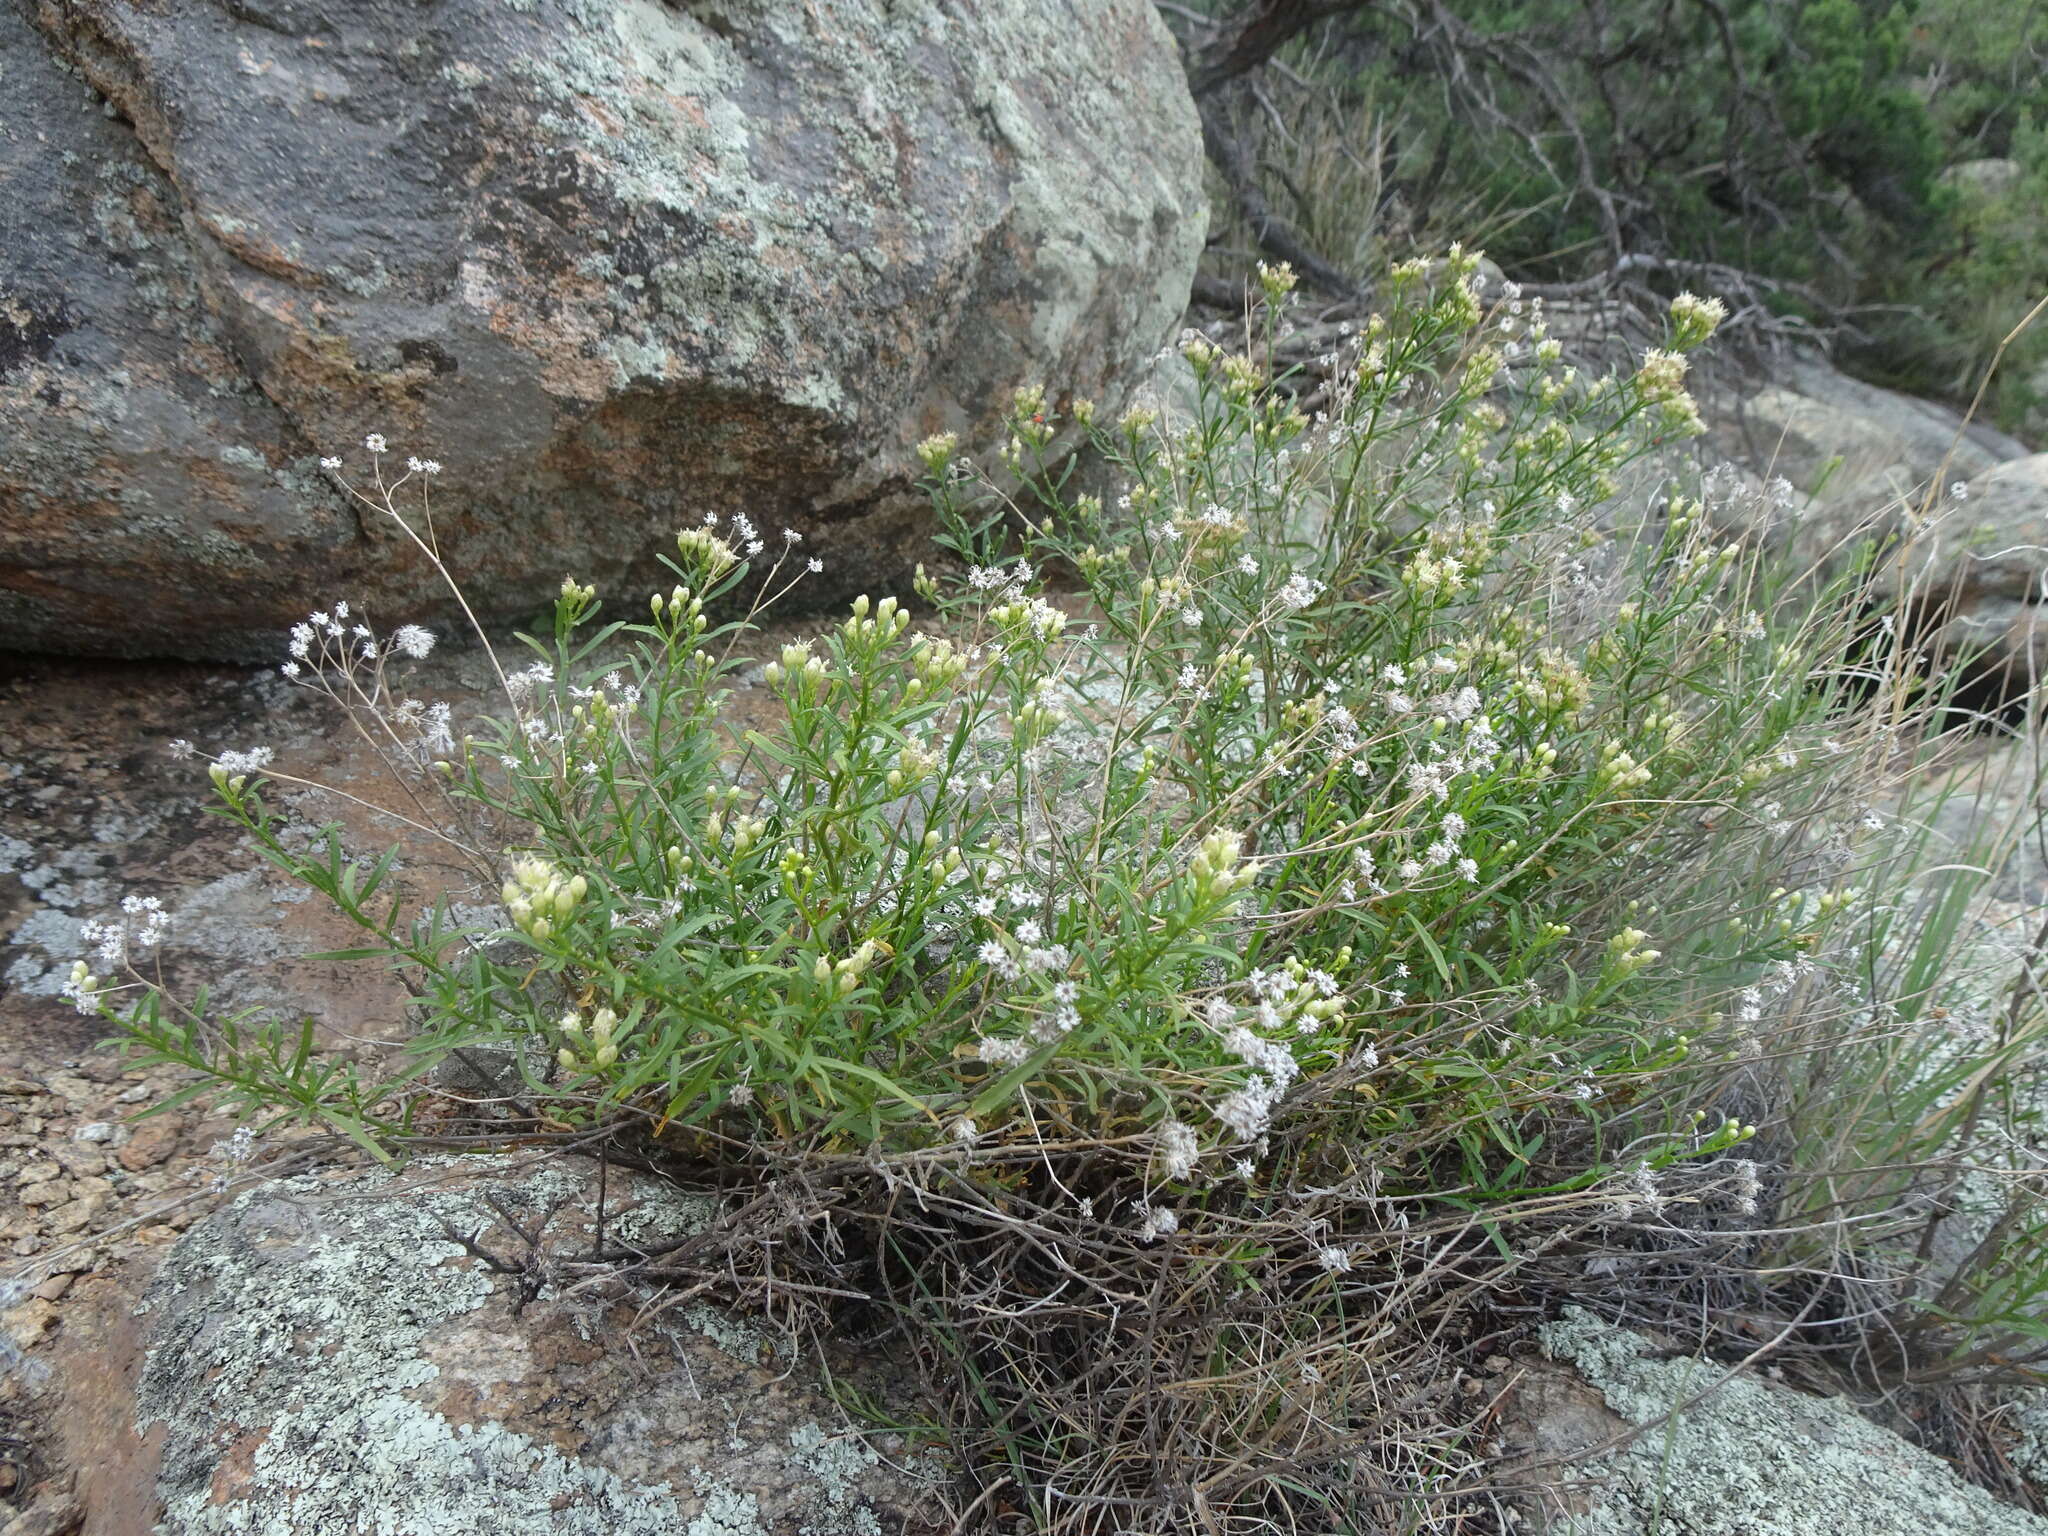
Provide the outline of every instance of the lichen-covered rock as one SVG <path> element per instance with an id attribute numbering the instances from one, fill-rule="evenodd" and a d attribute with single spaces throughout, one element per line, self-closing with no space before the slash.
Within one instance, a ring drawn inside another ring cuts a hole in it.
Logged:
<path id="1" fill-rule="evenodd" d="M 1961 501 L 1951 497 L 1936 525 L 1922 532 L 1914 550 L 1932 589 L 1951 601 L 1954 610 L 1942 632 L 1947 645 L 1972 651 L 1986 651 L 2009 668 L 2022 689 L 2048 673 L 2048 454 L 2036 454 L 1996 465 L 1969 483 Z"/>
<path id="2" fill-rule="evenodd" d="M 2031 910 L 2048 904 L 2048 853 L 2031 831 L 2048 813 L 2048 743 L 2035 733 L 2001 742 L 1991 741 L 1955 766 L 1902 785 L 1896 808 L 1903 836 L 1926 837 L 1924 860 L 1929 866 L 1988 870 L 1986 893 L 1998 902 L 2016 904 L 2017 913 L 2004 947 L 1984 951 L 1998 961 L 1989 967 L 1996 993 L 2005 993 L 2026 962 L 2027 942 L 2038 923 L 2028 921 Z M 1960 954 L 1951 963 L 1951 970 L 1963 970 Z"/>
<path id="3" fill-rule="evenodd" d="M 1542 1347 L 1598 1394 L 1605 1421 L 1588 1423 L 1584 1403 L 1558 1425 L 1537 1414 L 1527 1448 L 1548 1455 L 1574 1455 L 1614 1438 L 1606 1429 L 1646 1428 L 1624 1448 L 1572 1466 L 1569 1475 L 1591 1482 L 1585 1507 L 1548 1518 L 1542 1528 L 1560 1536 L 1883 1536 L 2048 1536 L 2048 1520 L 1999 1502 L 1988 1491 L 1965 1482 L 1944 1462 L 1833 1400 L 1818 1398 L 1741 1375 L 1694 1404 L 1688 1402 L 1725 1375 L 1725 1367 L 1689 1357 L 1661 1358 L 1646 1338 L 1569 1308 L 1563 1318 L 1541 1330 Z"/>
<path id="4" fill-rule="evenodd" d="M 418 1163 L 404 1173 L 290 1178 L 254 1189 L 186 1235 L 170 1253 L 143 1301 L 150 1343 L 138 1395 L 137 1432 L 165 1426 L 159 1485 L 163 1536 L 303 1532 L 430 1536 L 878 1536 L 938 1527 L 929 1469 L 856 1434 L 810 1373 L 742 1319 L 704 1306 L 668 1313 L 644 1310 L 647 1298 L 564 1267 L 590 1253 L 599 1219 L 595 1164 L 495 1157 Z M 649 1244 L 702 1227 L 713 1207 L 653 1179 L 611 1172 L 605 1205 L 605 1242 Z M 547 1283 L 495 1271 L 448 1236 L 450 1228 Z M 513 1227 L 541 1237 L 536 1252 Z"/>
<path id="5" fill-rule="evenodd" d="M 1967 482 L 2028 451 L 2022 443 L 1982 423 L 1968 423 L 1949 407 L 1853 379 L 1819 358 L 1789 358 L 1751 388 L 1739 391 L 1708 413 L 1712 453 L 1789 481 L 1804 512 L 1794 530 L 1803 542 L 1815 545 L 1845 524 L 1905 501 L 1917 506 L 1925 489 L 1938 477 L 1942 483 Z"/>
<path id="6" fill-rule="evenodd" d="M 381 432 L 395 451 L 443 461 L 434 520 L 442 551 L 491 617 L 524 617 L 571 571 L 584 580 L 644 576 L 675 529 L 708 513 L 748 515 L 776 554 L 786 524 L 827 564 L 819 596 L 898 578 L 916 553 L 913 443 L 955 429 L 970 453 L 993 447 L 1013 388 L 1034 382 L 1114 404 L 1177 320 L 1205 223 L 1199 134 L 1173 45 L 1148 0 L 820 0 L 799 7 L 753 0 L 375 0 L 339 7 L 298 0 L 39 0 L 32 30 L 13 6 L 0 11 L 0 177 L 0 646 L 121 654 L 269 655 L 278 627 L 345 595 L 388 623 L 451 610 L 438 578 L 397 530 L 342 495 L 317 464 Z"/>
<path id="7" fill-rule="evenodd" d="M 2013 1415 L 2016 1442 L 2011 1458 L 2015 1467 L 2044 1498 L 2048 1498 L 2048 1389 L 2037 1389 L 2015 1408 Z"/>
<path id="8" fill-rule="evenodd" d="M 2032 455 L 2015 439 L 1939 405 L 1852 379 L 1819 360 L 1788 360 L 1768 382 L 1709 404 L 1706 455 L 1750 471 L 1749 490 L 1707 499 L 1708 514 L 1732 533 L 1758 536 L 1818 573 L 1839 572 L 1861 540 L 1873 533 L 1886 541 L 1897 580 L 1915 582 L 1931 626 L 1925 636 L 1944 654 L 1970 654 L 1985 672 L 2007 670 L 2020 691 L 2048 660 L 2048 610 L 2042 610 L 2042 576 L 2048 569 L 2048 455 Z M 1768 480 L 1771 493 L 1755 493 Z"/>

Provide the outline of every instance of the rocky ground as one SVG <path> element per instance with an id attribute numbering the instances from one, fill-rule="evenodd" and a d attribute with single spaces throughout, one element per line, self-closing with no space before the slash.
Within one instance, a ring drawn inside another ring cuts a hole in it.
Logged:
<path id="1" fill-rule="evenodd" d="M 238 1147 L 231 1116 L 189 1105 L 139 1118 L 187 1083 L 178 1068 L 137 1069 L 104 1045 L 105 1024 L 79 1015 L 59 992 L 73 960 L 88 953 L 82 925 L 115 916 L 125 896 L 156 897 L 170 917 L 168 935 L 152 962 L 175 991 L 207 986 L 218 1009 L 255 1008 L 314 1019 L 326 1049 L 348 1051 L 391 1040 L 400 1026 L 402 990 L 372 968 L 305 958 L 355 941 L 354 930 L 261 859 L 234 826 L 210 815 L 205 761 L 175 755 L 172 743 L 188 739 L 206 752 L 271 745 L 284 772 L 341 788 L 356 800 L 280 783 L 275 799 L 307 827 L 336 821 L 351 853 L 375 856 L 389 844 L 388 824 L 360 804 L 403 804 L 392 773 L 343 723 L 335 705 L 263 668 L 13 660 L 0 675 L 0 1184 L 13 1193 L 0 1215 L 0 1536 L 110 1536 L 152 1528 L 153 1448 L 129 1431 L 142 1348 L 133 1312 L 171 1242 L 249 1188 L 305 1166 L 315 1141 L 306 1131 L 274 1133 Z M 490 676 L 482 653 L 445 648 L 412 669 L 410 691 L 472 708 Z M 401 861 L 395 877 L 410 892 L 474 896 L 457 870 Z M 748 717 L 766 695 L 742 687 L 735 707 Z M 788 636 L 777 626 L 758 638 L 773 647 Z"/>
<path id="2" fill-rule="evenodd" d="M 106 1030 L 57 995 L 86 921 L 112 916 L 125 895 L 157 896 L 173 918 L 162 960 L 167 980 L 215 984 L 228 1005 L 305 1008 L 338 1035 L 388 1028 L 394 993 L 382 978 L 298 958 L 341 941 L 329 918 L 258 863 L 232 827 L 206 816 L 204 764 L 173 757 L 169 743 L 183 737 L 217 746 L 288 745 L 360 782 L 344 747 L 327 739 L 320 705 L 287 689 L 273 672 L 25 663 L 0 682 L 0 976 L 0 1175 L 17 1196 L 0 1217 L 7 1269 L 0 1325 L 30 1368 L 11 1372 L 0 1508 L 25 1508 L 23 1531 L 65 1531 L 95 1511 L 94 1530 L 148 1529 L 147 1519 L 102 1512 L 132 1451 L 119 1401 L 137 1363 L 130 1313 L 167 1244 L 288 1150 L 271 1144 L 236 1158 L 230 1118 L 187 1107 L 135 1120 L 182 1085 L 177 1069 L 133 1070 L 99 1044 Z M 81 1468 L 94 1469 L 90 1489 L 71 1487 Z M 53 1401 L 73 1410 L 50 1420 Z"/>

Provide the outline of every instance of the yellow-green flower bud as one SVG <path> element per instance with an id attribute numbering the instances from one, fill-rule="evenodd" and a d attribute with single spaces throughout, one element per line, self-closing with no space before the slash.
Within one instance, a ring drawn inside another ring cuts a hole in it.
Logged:
<path id="1" fill-rule="evenodd" d="M 1726 317 L 1726 306 L 1717 298 L 1703 299 L 1689 292 L 1682 292 L 1671 304 L 1671 317 L 1674 349 L 1684 351 L 1701 344 L 1711 336 Z"/>
<path id="2" fill-rule="evenodd" d="M 1297 277 L 1291 265 L 1286 262 L 1271 264 L 1260 262 L 1257 269 L 1260 285 L 1270 303 L 1277 303 L 1297 285 Z"/>

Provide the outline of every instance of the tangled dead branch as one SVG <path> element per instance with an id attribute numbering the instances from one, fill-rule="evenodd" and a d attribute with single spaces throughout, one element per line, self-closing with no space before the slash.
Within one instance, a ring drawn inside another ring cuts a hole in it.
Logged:
<path id="1" fill-rule="evenodd" d="M 1397 73 L 1433 81 L 1454 116 L 1501 136 L 1561 190 L 1564 201 L 1594 211 L 1599 247 L 1583 259 L 1579 274 L 1530 284 L 1530 291 L 1559 299 L 1597 299 L 1645 312 L 1669 300 L 1672 283 L 1713 291 L 1732 307 L 1724 334 L 1753 349 L 1817 341 L 1854 326 L 1839 297 L 1802 282 L 1730 262 L 1682 259 L 1656 199 L 1640 182 L 1616 177 L 1614 146 L 1603 146 L 1570 81 L 1572 68 L 1591 70 L 1605 121 L 1622 113 L 1609 74 L 1642 70 L 1647 42 L 1636 38 L 1609 55 L 1562 57 L 1555 38 L 1536 32 L 1479 29 L 1443 0 L 1246 0 L 1213 16 L 1174 3 L 1160 7 L 1177 25 L 1209 156 L 1260 253 L 1291 264 L 1311 288 L 1339 303 L 1370 302 L 1370 273 L 1346 270 L 1275 206 L 1265 186 L 1286 176 L 1262 154 L 1260 122 L 1283 126 L 1290 114 L 1268 97 L 1272 85 L 1306 86 L 1280 56 L 1314 38 L 1319 55 L 1354 70 L 1379 60 L 1395 60 Z M 1815 165 L 1802 153 L 1747 59 L 1722 0 L 1692 0 L 1722 53 L 1730 89 L 1715 195 L 1758 226 L 1783 227 L 1791 215 L 1774 186 L 1789 174 L 1807 202 L 1820 195 Z M 1418 209 L 1431 207 L 1449 164 L 1451 140 L 1443 134 L 1421 175 L 1402 185 L 1389 152 L 1374 169 L 1381 207 L 1398 195 Z M 1847 259 L 1822 230 L 1823 253 L 1838 266 Z M 1648 148 L 1638 145 L 1623 161 L 1644 160 Z M 1774 146 L 1767 165 L 1758 159 L 1758 145 Z M 1287 183 L 1298 207 L 1306 200 Z"/>

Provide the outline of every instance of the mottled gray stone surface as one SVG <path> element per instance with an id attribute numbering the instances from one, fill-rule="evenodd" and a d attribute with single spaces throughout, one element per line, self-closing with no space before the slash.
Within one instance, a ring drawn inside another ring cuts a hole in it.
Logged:
<path id="1" fill-rule="evenodd" d="M 380 1172 L 291 1178 L 258 1187 L 191 1230 L 171 1251 L 142 1302 L 150 1345 L 136 1403 L 139 1434 L 162 1427 L 162 1536 L 360 1532 L 404 1536 L 874 1536 L 942 1528 L 931 1471 L 898 1445 L 856 1434 L 819 1384 L 815 1369 L 742 1318 L 704 1305 L 653 1312 L 649 1296 L 574 1268 L 596 1236 L 596 1165 L 503 1156 L 418 1163 L 396 1178 Z M 715 1208 L 654 1180 L 612 1171 L 605 1242 L 650 1244 L 703 1227 Z M 506 1217 L 542 1235 L 539 1295 L 521 1305 L 519 1277 L 496 1273 L 449 1238 L 444 1222 L 501 1259 L 535 1260 Z"/>
<path id="2" fill-rule="evenodd" d="M 2015 1408 L 2013 1418 L 2017 1439 L 2012 1458 L 2015 1466 L 2044 1497 L 2048 1497 L 2048 1389 L 2037 1389 Z"/>
<path id="3" fill-rule="evenodd" d="M 1886 542 L 1891 579 L 1920 593 L 1928 638 L 1944 653 L 1967 653 L 2006 675 L 2004 689 L 2015 696 L 2048 665 L 2048 620 L 2042 579 L 2048 571 L 2048 455 L 2030 455 L 2021 442 L 1944 406 L 1854 380 L 1817 359 L 1788 360 L 1756 387 L 1708 404 L 1710 431 L 1702 452 L 1741 466 L 1762 481 L 1783 481 L 1783 496 L 1710 498 L 1709 513 L 1732 532 L 1756 535 L 1821 573 L 1842 570 L 1849 552 L 1873 534 Z"/>
<path id="4" fill-rule="evenodd" d="M 365 434 L 444 464 L 435 519 L 444 552 L 491 617 L 525 617 L 562 579 L 654 579 L 653 555 L 705 512 L 748 514 L 777 549 L 786 524 L 828 563 L 818 597 L 892 582 L 923 549 L 912 446 L 925 433 L 958 429 L 971 453 L 993 449 L 1010 391 L 1028 383 L 1116 404 L 1177 321 L 1205 224 L 1200 138 L 1172 42 L 1147 0 L 814 0 L 442 0 L 189 0 L 9 0 L 0 11 L 0 432 L 0 645 L 115 654 L 270 655 L 279 626 L 345 596 L 386 625 L 450 609 L 437 577 L 384 519 L 345 500 L 317 467 L 327 453 L 363 468 Z"/>
<path id="5" fill-rule="evenodd" d="M 2048 1536 L 2048 1521 L 2004 1503 L 1962 1479 L 1944 1462 L 1861 1416 L 1848 1405 L 1740 1375 L 1692 1405 L 1687 1401 L 1717 1383 L 1727 1368 L 1690 1357 L 1661 1358 L 1648 1339 L 1569 1308 L 1563 1318 L 1542 1330 L 1543 1349 L 1597 1392 L 1611 1418 L 1591 1425 L 1576 1421 L 1546 1444 L 1539 1421 L 1536 1440 L 1543 1451 L 1573 1453 L 1611 1438 L 1603 1428 L 1647 1427 L 1627 1446 L 1569 1469 L 1574 1477 L 1592 1482 L 1588 1508 L 1547 1520 L 1543 1529 L 1560 1536 L 1930 1536 Z"/>

